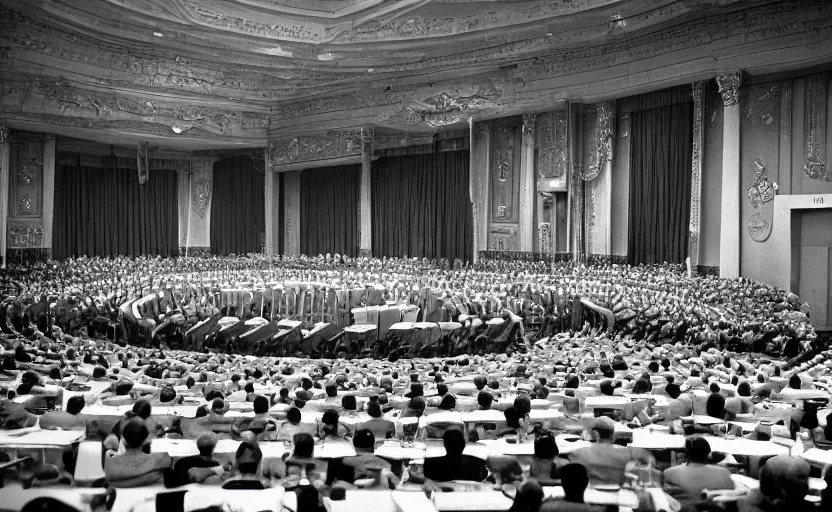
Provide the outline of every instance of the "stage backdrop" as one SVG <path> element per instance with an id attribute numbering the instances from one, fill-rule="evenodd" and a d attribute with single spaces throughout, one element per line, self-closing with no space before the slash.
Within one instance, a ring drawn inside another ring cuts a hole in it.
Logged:
<path id="1" fill-rule="evenodd" d="M 253 165 L 253 161 L 249 156 L 241 155 L 220 160 L 214 164 L 211 209 L 210 244 L 212 253 L 221 255 L 236 254 L 240 255 L 260 251 L 264 242 L 265 230 L 265 175 Z"/>
<path id="2" fill-rule="evenodd" d="M 359 222 L 361 165 L 346 165 L 304 170 L 300 175 L 300 250 L 302 254 L 311 255 L 334 253 L 354 257 L 358 255 L 359 241 Z"/>
<path id="3" fill-rule="evenodd" d="M 148 182 L 140 186 L 136 169 L 82 167 L 79 162 L 75 165 L 59 165 L 56 170 L 55 183 L 53 236 L 52 249 L 54 258 L 59 259 L 74 256 L 158 255 L 171 256 L 178 254 L 178 226 L 177 175 L 175 171 L 150 171 Z"/>
<path id="4" fill-rule="evenodd" d="M 470 261 L 472 257 L 473 224 L 472 209 L 469 192 L 469 151 L 449 151 L 380 158 L 372 164 L 372 235 L 374 256 L 400 256 L 455 259 Z"/>
<path id="5" fill-rule="evenodd" d="M 692 144 L 692 102 L 685 102 L 631 113 L 631 132 L 628 258 L 631 264 L 663 262 L 680 263 L 687 258 L 689 233 Z"/>

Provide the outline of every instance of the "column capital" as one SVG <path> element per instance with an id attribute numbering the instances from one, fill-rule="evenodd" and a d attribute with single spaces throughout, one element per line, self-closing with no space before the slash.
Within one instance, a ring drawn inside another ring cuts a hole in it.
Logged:
<path id="1" fill-rule="evenodd" d="M 523 134 L 533 136 L 534 134 L 537 116 L 536 114 L 522 114 L 522 126 Z"/>
<path id="2" fill-rule="evenodd" d="M 724 107 L 738 104 L 738 90 L 741 85 L 743 70 L 739 70 L 737 71 L 717 76 L 716 79 L 718 85 L 718 89 L 722 97 Z"/>

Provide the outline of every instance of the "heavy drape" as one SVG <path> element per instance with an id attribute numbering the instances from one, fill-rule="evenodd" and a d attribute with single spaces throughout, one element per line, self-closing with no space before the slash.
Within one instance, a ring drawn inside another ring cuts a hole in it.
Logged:
<path id="1" fill-rule="evenodd" d="M 140 186 L 136 170 L 111 168 L 83 167 L 79 165 L 60 165 L 56 168 L 52 249 L 53 257 L 57 259 L 75 256 L 158 255 L 169 256 L 178 254 L 178 222 L 177 175 L 175 171 L 151 171 L 147 183 Z"/>
<path id="2" fill-rule="evenodd" d="M 371 175 L 372 189 L 372 232 L 374 256 L 401 256 L 456 259 L 470 261 L 472 257 L 473 223 L 472 208 L 469 191 L 469 151 L 450 151 L 444 152 L 381 158 L 374 162 Z"/>
<path id="3" fill-rule="evenodd" d="M 265 178 L 263 173 L 256 169 L 251 158 L 245 155 L 241 155 L 220 160 L 214 164 L 211 207 L 210 237 L 211 253 L 216 254 L 245 254 L 260 251 L 265 237 Z"/>
<path id="4" fill-rule="evenodd" d="M 631 113 L 630 194 L 628 257 L 632 264 L 663 262 L 681 263 L 687 258 L 689 233 L 692 144 L 692 102 L 686 102 Z"/>
<path id="5" fill-rule="evenodd" d="M 305 170 L 300 173 L 300 249 L 302 254 L 313 255 L 335 253 L 354 257 L 358 255 L 359 243 L 359 221 L 361 165 L 346 165 Z"/>

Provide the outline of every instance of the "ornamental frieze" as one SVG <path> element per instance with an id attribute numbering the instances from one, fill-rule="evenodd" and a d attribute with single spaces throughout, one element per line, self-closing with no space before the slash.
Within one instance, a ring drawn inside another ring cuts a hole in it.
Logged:
<path id="1" fill-rule="evenodd" d="M 332 131 L 319 135 L 303 135 L 287 140 L 273 140 L 269 142 L 267 149 L 271 166 L 282 165 L 299 162 L 336 158 L 346 156 L 356 156 L 361 154 L 362 148 L 362 129 L 340 131 Z"/>

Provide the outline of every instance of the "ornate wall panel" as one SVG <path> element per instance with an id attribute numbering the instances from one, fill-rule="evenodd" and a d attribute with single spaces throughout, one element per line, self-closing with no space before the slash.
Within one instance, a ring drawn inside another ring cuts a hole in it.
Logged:
<path id="1" fill-rule="evenodd" d="M 42 215 L 43 157 L 44 135 L 39 133 L 27 132 L 12 130 L 10 136 L 10 188 L 9 193 L 10 219 L 40 219 Z"/>
<path id="2" fill-rule="evenodd" d="M 694 105 L 693 118 L 691 185 L 689 242 L 688 249 L 692 268 L 698 268 L 700 256 L 701 208 L 702 184 L 702 157 L 704 136 L 703 119 L 704 98 L 705 82 L 697 82 L 692 85 Z"/>
<path id="3" fill-rule="evenodd" d="M 832 170 L 827 162 L 826 136 L 827 132 L 827 73 L 823 72 L 807 76 L 805 82 L 804 127 L 805 149 L 803 161 L 803 170 L 809 178 L 817 180 L 832 181 Z"/>
<path id="4" fill-rule="evenodd" d="M 536 164 L 537 175 L 539 179 L 548 180 L 548 188 L 565 188 L 568 174 L 568 128 L 566 112 L 549 112 L 538 114 L 535 134 L 537 159 Z"/>
<path id="5" fill-rule="evenodd" d="M 516 117 L 504 118 L 493 121 L 490 177 L 491 191 L 491 213 L 490 217 L 492 223 L 515 223 L 519 221 L 520 166 L 522 131 L 522 118 Z"/>
<path id="6" fill-rule="evenodd" d="M 515 224 L 508 225 L 500 225 L 492 224 L 489 233 L 489 250 L 494 251 L 514 251 L 518 250 L 520 244 L 519 237 L 519 226 Z"/>

